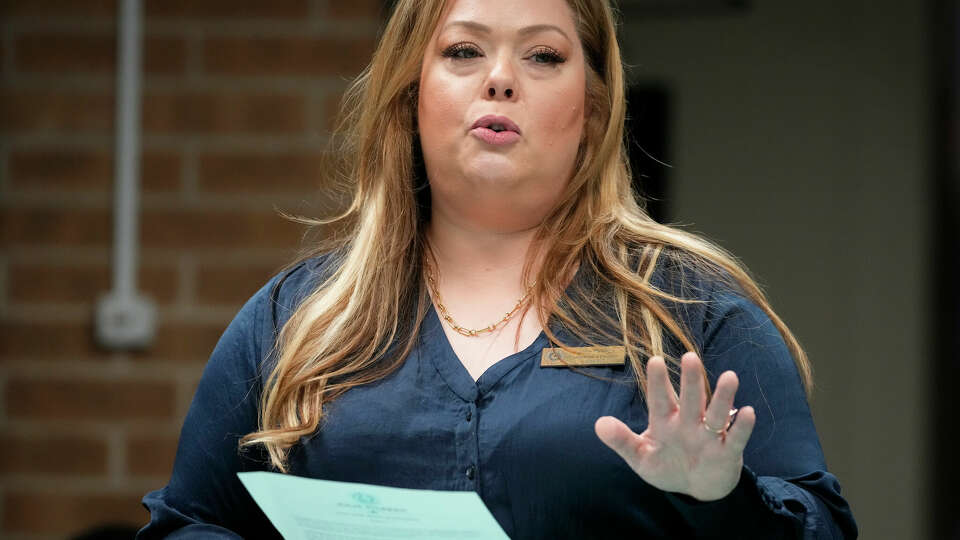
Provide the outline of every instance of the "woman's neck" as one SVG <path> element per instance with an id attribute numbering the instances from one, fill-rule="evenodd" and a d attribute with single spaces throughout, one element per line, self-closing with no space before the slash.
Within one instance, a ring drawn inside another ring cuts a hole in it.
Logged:
<path id="1" fill-rule="evenodd" d="M 493 280 L 502 283 L 506 280 L 520 286 L 519 280 L 526 259 L 536 236 L 537 228 L 507 232 L 486 230 L 449 219 L 441 213 L 434 212 L 427 229 L 427 238 L 439 269 L 446 279 L 469 283 L 474 283 L 481 286 Z"/>

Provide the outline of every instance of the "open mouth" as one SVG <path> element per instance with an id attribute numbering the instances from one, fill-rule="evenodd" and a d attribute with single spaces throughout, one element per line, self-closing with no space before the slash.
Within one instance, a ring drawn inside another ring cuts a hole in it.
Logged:
<path id="1" fill-rule="evenodd" d="M 519 136 L 521 132 L 518 126 L 509 118 L 504 116 L 489 114 L 475 120 L 472 129 L 480 128 L 495 133 L 511 132 Z"/>
<path id="2" fill-rule="evenodd" d="M 516 143 L 521 137 L 519 127 L 511 120 L 507 116 L 487 115 L 476 120 L 471 130 L 471 134 L 487 144 L 498 146 L 508 145 Z"/>

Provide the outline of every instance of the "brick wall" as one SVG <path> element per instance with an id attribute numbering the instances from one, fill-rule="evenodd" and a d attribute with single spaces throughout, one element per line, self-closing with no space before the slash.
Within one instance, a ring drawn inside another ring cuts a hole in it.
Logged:
<path id="1" fill-rule="evenodd" d="M 117 1 L 113 0 L 0 0 L 0 454 L 0 538 L 64 538 L 101 522 L 145 523 L 148 515 L 138 502 L 144 493 L 167 483 L 179 429 L 203 366 L 221 332 L 245 300 L 295 253 L 303 229 L 277 216 L 274 207 L 312 215 L 326 204 L 315 171 L 341 91 L 369 59 L 381 21 L 381 0 L 145 0 L 140 289 L 156 301 L 159 312 L 158 336 L 153 348 L 140 353 L 104 352 L 93 343 L 92 315 L 96 297 L 110 289 L 111 217 Z"/>

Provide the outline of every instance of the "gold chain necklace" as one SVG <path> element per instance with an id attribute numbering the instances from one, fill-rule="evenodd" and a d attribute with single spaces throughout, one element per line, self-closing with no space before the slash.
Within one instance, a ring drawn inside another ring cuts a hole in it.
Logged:
<path id="1" fill-rule="evenodd" d="M 443 303 L 440 295 L 433 275 L 431 266 L 425 263 L 426 275 L 429 286 L 436 300 L 436 304 L 441 316 L 451 327 L 456 332 L 466 337 L 476 337 L 480 334 L 493 331 L 502 324 L 511 319 L 520 309 L 526 301 L 536 283 L 531 284 L 510 312 L 506 313 L 499 321 L 481 329 L 470 329 L 460 326 L 447 311 Z"/>

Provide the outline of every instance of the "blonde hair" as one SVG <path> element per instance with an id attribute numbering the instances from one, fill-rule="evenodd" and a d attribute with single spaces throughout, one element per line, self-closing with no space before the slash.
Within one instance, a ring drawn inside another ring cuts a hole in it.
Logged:
<path id="1" fill-rule="evenodd" d="M 346 90 L 334 136 L 328 180 L 353 196 L 345 211 L 327 220 L 288 216 L 323 233 L 290 265 L 322 253 L 334 259 L 329 272 L 301 302 L 283 326 L 271 352 L 277 359 L 261 396 L 259 429 L 241 438 L 240 446 L 264 445 L 275 468 L 286 473 L 289 449 L 303 436 L 314 434 L 324 418 L 324 406 L 351 388 L 381 379 L 397 368 L 409 354 L 430 303 L 421 274 L 427 250 L 424 235 L 430 199 L 416 134 L 417 91 L 422 58 L 447 0 L 397 0 L 371 62 Z M 699 236 L 652 220 L 634 198 L 624 139 L 625 97 L 623 66 L 617 41 L 615 14 L 607 0 L 569 0 L 585 55 L 587 119 L 574 173 L 562 197 L 540 227 L 535 243 L 544 254 L 530 301 L 551 343 L 560 343 L 547 321 L 559 323 L 590 343 L 602 342 L 624 344 L 640 393 L 646 388 L 642 358 L 663 355 L 674 372 L 680 361 L 669 355 L 663 341 L 672 336 L 687 350 L 700 352 L 689 332 L 664 304 L 703 302 L 656 288 L 650 281 L 658 265 L 676 265 L 735 290 L 760 307 L 776 325 L 794 359 L 809 396 L 813 383 L 807 356 L 743 265 L 724 249 Z M 582 302 L 591 294 L 582 294 L 572 303 L 565 289 L 573 268 L 586 264 L 610 291 L 601 302 Z M 528 257 L 525 278 L 533 271 Z"/>

